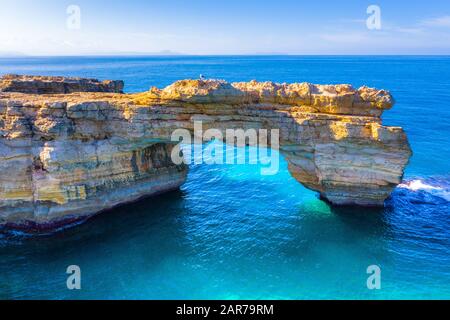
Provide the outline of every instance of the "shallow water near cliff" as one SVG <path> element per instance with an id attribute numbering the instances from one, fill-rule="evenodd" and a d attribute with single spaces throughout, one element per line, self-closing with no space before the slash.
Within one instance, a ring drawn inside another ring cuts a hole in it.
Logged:
<path id="1" fill-rule="evenodd" d="M 162 87 L 180 78 L 197 78 L 199 74 L 230 81 L 269 80 L 281 82 L 350 83 L 355 86 L 366 85 L 391 90 L 397 101 L 397 105 L 383 116 L 385 124 L 403 126 L 409 137 L 414 154 L 405 176 L 405 182 L 397 188 L 384 209 L 348 208 L 334 208 L 319 199 L 316 194 L 302 187 L 288 174 L 286 162 L 282 159 L 280 172 L 273 176 L 261 176 L 259 165 L 192 165 L 186 184 L 178 191 L 147 199 L 95 217 L 82 225 L 53 234 L 36 237 L 0 231 L 0 298 L 99 299 L 273 299 L 349 299 L 450 298 L 450 175 L 448 160 L 450 156 L 450 90 L 450 57 L 297 57 L 293 56 L 217 57 L 127 57 L 40 58 L 0 59 L 0 73 L 14 73 L 94 77 L 104 79 L 124 79 L 128 92 L 143 91 L 154 85 Z M 66 268 L 70 265 L 80 265 L 82 272 L 82 291 L 69 291 L 66 287 Z M 382 290 L 368 290 L 366 269 L 370 265 L 380 265 L 382 273 Z"/>

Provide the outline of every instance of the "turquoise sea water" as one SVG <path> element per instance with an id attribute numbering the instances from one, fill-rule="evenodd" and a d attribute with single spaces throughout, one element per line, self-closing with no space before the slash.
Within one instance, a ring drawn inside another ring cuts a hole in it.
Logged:
<path id="1" fill-rule="evenodd" d="M 201 74 L 230 81 L 269 80 L 280 82 L 349 83 L 355 86 L 366 85 L 390 90 L 397 101 L 397 105 L 383 116 L 385 124 L 404 127 L 409 137 L 414 154 L 405 176 L 405 183 L 397 188 L 384 209 L 334 208 L 318 199 L 317 195 L 298 184 L 287 172 L 287 165 L 282 159 L 280 172 L 274 176 L 261 176 L 258 165 L 192 165 L 187 183 L 179 191 L 148 199 L 93 218 L 85 224 L 50 235 L 33 237 L 0 231 L 0 299 L 28 299 L 35 298 L 58 299 L 273 299 L 355 299 L 450 298 L 450 57 L 370 57 L 326 57 L 266 56 L 190 57 L 176 56 L 172 57 L 136 57 L 40 58 L 0 59 L 0 73 L 63 75 L 125 80 L 127 92 L 143 91 L 154 85 L 163 87 L 180 78 L 196 78 Z M 82 291 L 69 291 L 66 287 L 66 268 L 70 265 L 80 265 L 82 272 Z M 382 276 L 382 289 L 371 291 L 366 288 L 367 266 L 380 265 Z"/>

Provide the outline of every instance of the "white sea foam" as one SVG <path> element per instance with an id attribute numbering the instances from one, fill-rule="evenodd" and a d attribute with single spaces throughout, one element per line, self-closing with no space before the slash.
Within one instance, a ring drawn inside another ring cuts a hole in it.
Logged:
<path id="1" fill-rule="evenodd" d="M 425 183 L 424 184 L 422 180 L 411 180 L 413 181 L 406 182 L 402 184 L 399 185 L 399 187 L 404 188 L 406 188 L 413 191 L 424 190 L 443 190 L 443 188 L 439 187 L 432 186 Z"/>
<path id="2" fill-rule="evenodd" d="M 413 180 L 406 182 L 403 183 L 398 186 L 400 188 L 404 188 L 412 191 L 415 192 L 421 191 L 429 193 L 435 196 L 439 197 L 448 201 L 450 201 L 450 188 L 446 188 L 438 186 L 434 186 L 423 182 L 422 180 L 418 179 L 417 180 Z"/>

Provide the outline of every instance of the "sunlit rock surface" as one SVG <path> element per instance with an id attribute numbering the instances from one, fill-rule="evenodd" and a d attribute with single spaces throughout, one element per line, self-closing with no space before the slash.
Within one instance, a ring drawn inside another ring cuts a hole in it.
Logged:
<path id="1" fill-rule="evenodd" d="M 204 128 L 231 129 L 280 129 L 281 154 L 289 162 L 289 171 L 303 185 L 320 193 L 322 197 L 337 205 L 381 206 L 396 185 L 400 183 L 411 152 L 405 133 L 401 128 L 382 126 L 380 117 L 383 111 L 392 107 L 393 99 L 388 92 L 364 87 L 356 89 L 349 85 L 277 84 L 270 82 L 227 83 L 215 80 L 187 80 L 179 81 L 162 90 L 153 87 L 147 92 L 135 94 L 107 93 L 102 86 L 94 93 L 89 93 L 95 80 L 77 80 L 78 89 L 61 92 L 59 85 L 64 78 L 46 78 L 45 91 L 25 90 L 19 83 L 13 86 L 18 91 L 34 93 L 0 92 L 0 224 L 29 225 L 37 227 L 49 227 L 84 218 L 106 209 L 150 195 L 178 188 L 186 180 L 187 166 L 174 164 L 170 157 L 173 145 L 170 141 L 173 131 L 182 127 L 193 131 L 193 120 L 202 119 Z M 120 92 L 123 87 L 119 82 L 102 82 L 113 83 L 111 91 Z"/>

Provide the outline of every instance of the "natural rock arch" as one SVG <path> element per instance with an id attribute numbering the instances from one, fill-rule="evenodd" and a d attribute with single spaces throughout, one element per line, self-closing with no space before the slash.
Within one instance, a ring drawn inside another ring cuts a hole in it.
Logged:
<path id="1" fill-rule="evenodd" d="M 121 94 L 121 84 L 103 85 L 100 93 L 47 94 L 43 95 L 14 92 L 35 92 L 29 88 L 44 87 L 47 93 L 54 84 L 52 78 L 33 77 L 15 86 L 10 79 L 0 82 L 0 88 L 8 88 L 8 93 L 0 93 L 0 217 L 0 224 L 30 224 L 47 227 L 86 217 L 119 204 L 179 187 L 186 178 L 187 166 L 174 164 L 171 160 L 173 146 L 172 133 L 179 128 L 193 130 L 194 120 L 201 120 L 205 129 L 214 128 L 223 132 L 227 129 L 280 129 L 280 151 L 289 163 L 289 171 L 296 179 L 307 187 L 318 192 L 333 204 L 380 206 L 402 178 L 403 172 L 411 154 L 406 136 L 401 128 L 382 126 L 380 115 L 394 104 L 389 92 L 363 87 L 357 90 L 348 85 L 277 84 L 269 82 L 230 83 L 214 80 L 185 80 L 177 82 L 163 90 L 153 88 L 147 92 L 136 94 Z M 69 79 L 66 89 L 75 83 L 80 89 L 79 79 Z M 99 83 L 89 81 L 89 90 Z"/>

